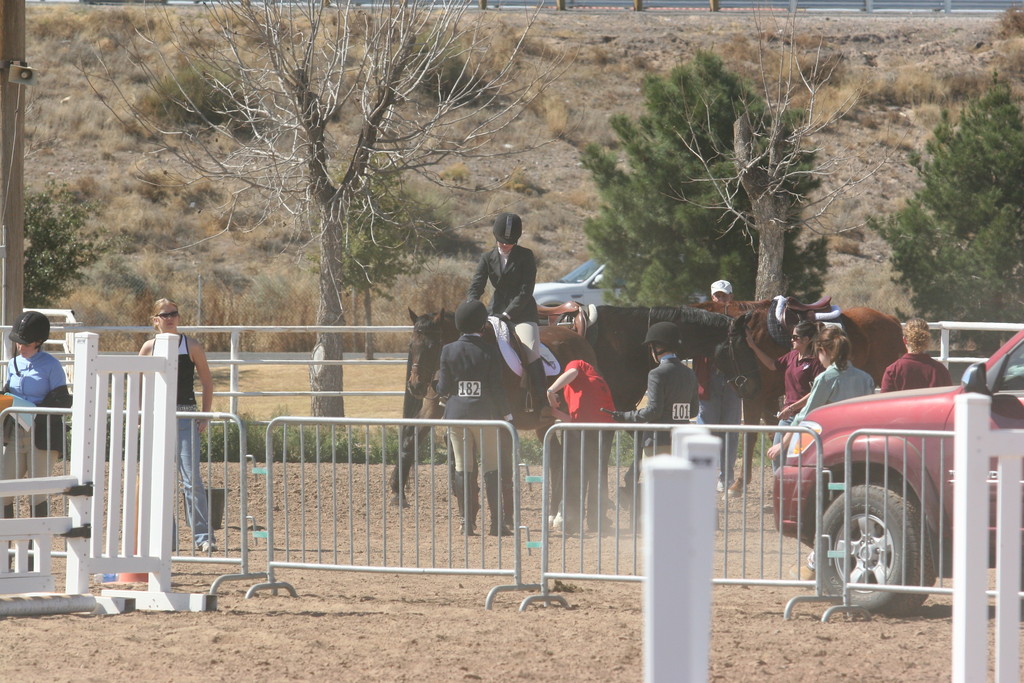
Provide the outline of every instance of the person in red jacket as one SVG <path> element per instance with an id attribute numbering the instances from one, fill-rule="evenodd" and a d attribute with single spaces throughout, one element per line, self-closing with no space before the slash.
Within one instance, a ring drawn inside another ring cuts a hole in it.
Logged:
<path id="1" fill-rule="evenodd" d="M 553 464 L 563 466 L 565 481 L 563 501 L 565 534 L 578 531 L 581 514 L 585 508 L 588 531 L 598 531 L 604 519 L 604 511 L 611 508 L 607 490 L 607 470 L 615 430 L 585 431 L 570 430 L 566 432 L 564 460 L 556 453 Z M 564 371 L 547 390 L 547 398 L 555 417 L 574 422 L 593 423 L 613 423 L 610 413 L 615 408 L 608 385 L 593 365 L 581 360 L 573 360 L 566 365 Z M 556 489 L 561 483 L 561 476 L 553 472 Z M 562 411 L 559 399 L 563 399 L 568 411 Z"/>
<path id="2" fill-rule="evenodd" d="M 952 384 L 950 373 L 944 365 L 927 355 L 931 340 L 928 324 L 924 319 L 914 318 L 905 323 L 903 340 L 909 351 L 886 368 L 880 391 L 885 392 L 931 387 L 948 386 Z"/>

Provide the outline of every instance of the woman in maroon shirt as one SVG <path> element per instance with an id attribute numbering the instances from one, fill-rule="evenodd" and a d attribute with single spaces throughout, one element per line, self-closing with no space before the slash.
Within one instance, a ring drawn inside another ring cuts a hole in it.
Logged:
<path id="1" fill-rule="evenodd" d="M 932 387 L 948 386 L 952 384 L 950 373 L 944 365 L 930 357 L 927 353 L 930 346 L 931 338 L 927 322 L 920 318 L 913 318 L 906 323 L 904 329 L 904 341 L 909 351 L 888 367 L 884 374 L 880 391 L 885 392 Z"/>
<path id="2" fill-rule="evenodd" d="M 792 350 L 777 359 L 772 359 L 753 342 L 751 329 L 747 328 L 747 341 L 763 365 L 770 369 L 784 372 L 784 405 L 778 414 L 780 426 L 789 426 L 794 418 L 806 404 L 814 378 L 825 370 L 814 351 L 814 343 L 818 330 L 818 324 L 808 321 L 802 321 L 795 327 L 791 338 Z M 779 431 L 774 438 L 774 444 L 780 444 L 783 434 Z M 776 471 L 781 463 L 774 463 Z"/>
<path id="3" fill-rule="evenodd" d="M 604 510 L 611 508 L 607 493 L 607 468 L 614 436 L 614 430 L 587 431 L 567 430 L 564 457 L 555 456 L 551 463 L 555 469 L 565 471 L 564 502 L 564 533 L 576 533 L 585 507 L 588 531 L 598 531 L 601 525 L 609 526 L 604 517 Z M 594 423 L 614 422 L 608 412 L 615 409 L 609 388 L 594 366 L 582 360 L 574 360 L 567 364 L 564 371 L 549 387 L 547 397 L 555 417 L 573 422 Z M 559 472 L 551 472 L 556 490 L 561 483 L 562 476 Z M 564 399 L 567 412 L 561 410 L 559 399 Z"/>

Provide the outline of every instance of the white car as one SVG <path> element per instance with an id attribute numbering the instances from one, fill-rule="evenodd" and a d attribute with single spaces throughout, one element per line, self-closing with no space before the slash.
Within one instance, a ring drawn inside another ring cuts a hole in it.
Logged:
<path id="1" fill-rule="evenodd" d="M 555 305 L 570 301 L 576 301 L 585 305 L 603 305 L 605 290 L 602 286 L 604 264 L 593 260 L 588 260 L 557 281 L 544 283 L 537 283 L 534 288 L 534 297 L 539 305 Z"/>

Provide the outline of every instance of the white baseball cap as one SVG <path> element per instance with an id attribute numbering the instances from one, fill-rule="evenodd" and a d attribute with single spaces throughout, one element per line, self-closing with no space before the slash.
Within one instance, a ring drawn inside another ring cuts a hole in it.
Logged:
<path id="1" fill-rule="evenodd" d="M 714 294 L 717 292 L 723 292 L 731 295 L 733 291 L 731 283 L 725 280 L 719 280 L 712 283 L 711 288 L 711 293 Z"/>

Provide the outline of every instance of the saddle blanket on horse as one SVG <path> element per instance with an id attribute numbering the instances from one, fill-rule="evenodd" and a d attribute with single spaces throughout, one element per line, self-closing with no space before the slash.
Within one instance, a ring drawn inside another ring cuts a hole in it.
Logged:
<path id="1" fill-rule="evenodd" d="M 791 297 L 780 295 L 773 298 L 767 318 L 767 324 L 769 335 L 779 344 L 783 346 L 790 346 L 789 336 L 792 330 L 800 320 L 808 320 L 842 328 L 841 317 L 841 309 L 837 306 L 831 305 L 829 297 L 810 305 L 801 304 Z"/>
<path id="2" fill-rule="evenodd" d="M 509 327 L 499 318 L 495 316 L 489 316 L 488 320 L 494 331 L 497 342 L 503 358 L 511 370 L 518 376 L 522 376 L 523 372 L 522 361 L 511 343 Z M 546 377 L 558 376 L 561 372 L 560 364 L 548 347 L 540 343 L 540 354 Z"/>

